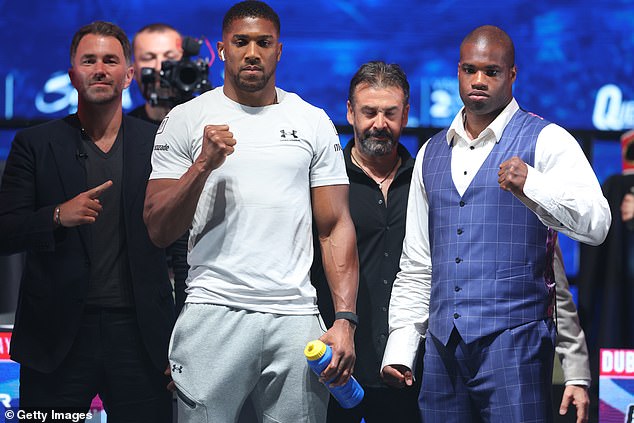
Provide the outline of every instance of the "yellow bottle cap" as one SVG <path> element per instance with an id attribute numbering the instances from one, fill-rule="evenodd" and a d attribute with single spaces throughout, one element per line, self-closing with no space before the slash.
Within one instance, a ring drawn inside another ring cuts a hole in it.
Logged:
<path id="1" fill-rule="evenodd" d="M 317 360 L 325 354 L 327 349 L 326 344 L 319 340 L 309 341 L 305 348 L 304 353 L 307 359 L 312 361 Z"/>

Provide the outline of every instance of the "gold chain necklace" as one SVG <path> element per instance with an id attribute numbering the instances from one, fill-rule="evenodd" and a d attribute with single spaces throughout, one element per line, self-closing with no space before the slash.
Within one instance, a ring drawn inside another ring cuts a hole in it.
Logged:
<path id="1" fill-rule="evenodd" d="M 385 178 L 379 182 L 378 182 L 371 176 L 370 176 L 358 161 L 355 157 L 351 150 L 351 158 L 354 163 L 361 169 L 364 174 L 378 185 L 379 189 L 382 189 L 382 185 L 392 174 L 396 168 L 400 160 L 400 158 L 398 155 L 395 162 L 391 169 L 388 173 Z"/>

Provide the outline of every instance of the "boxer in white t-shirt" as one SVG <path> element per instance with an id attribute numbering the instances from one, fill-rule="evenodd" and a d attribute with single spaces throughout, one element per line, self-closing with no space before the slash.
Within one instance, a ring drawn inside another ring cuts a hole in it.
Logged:
<path id="1" fill-rule="evenodd" d="M 174 108 L 158 128 L 145 204 L 145 218 L 152 241 L 163 247 L 190 228 L 187 302 L 173 332 L 170 350 L 171 370 L 179 398 L 179 421 L 235 421 L 243 402 L 250 396 L 261 421 L 298 422 L 324 422 L 329 391 L 309 372 L 302 349 L 310 339 L 320 338 L 333 347 L 333 360 L 321 376 L 340 385 L 349 380 L 354 364 L 354 338 L 358 267 L 355 234 L 348 207 L 348 181 L 337 132 L 324 111 L 275 86 L 275 70 L 283 48 L 279 40 L 279 17 L 266 3 L 248 0 L 234 5 L 224 17 L 222 42 L 218 42 L 218 52 L 225 65 L 225 85 Z M 339 317 L 331 329 L 324 333 L 316 304 L 316 295 L 308 277 L 313 256 L 312 221 L 317 225 L 325 269 Z"/>

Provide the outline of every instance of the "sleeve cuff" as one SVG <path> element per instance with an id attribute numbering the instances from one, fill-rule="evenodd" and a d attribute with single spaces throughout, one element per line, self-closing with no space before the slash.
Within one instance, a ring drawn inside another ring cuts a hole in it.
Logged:
<path id="1" fill-rule="evenodd" d="M 589 380 L 577 379 L 573 379 L 565 382 L 565 386 L 572 386 L 570 385 L 578 386 L 582 386 L 588 388 L 589 388 L 590 384 L 590 382 Z"/>
<path id="2" fill-rule="evenodd" d="M 424 339 L 415 331 L 410 331 L 404 328 L 394 330 L 390 333 L 382 360 L 381 369 L 387 365 L 391 365 L 398 364 L 406 366 L 414 371 L 415 364 L 421 340 Z"/>

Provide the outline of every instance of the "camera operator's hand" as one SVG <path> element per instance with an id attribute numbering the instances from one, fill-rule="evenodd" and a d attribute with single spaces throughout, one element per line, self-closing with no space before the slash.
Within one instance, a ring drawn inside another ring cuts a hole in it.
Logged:
<path id="1" fill-rule="evenodd" d="M 223 164 L 227 156 L 233 153 L 236 141 L 233 137 L 233 133 L 229 131 L 229 125 L 206 125 L 204 130 L 201 153 L 195 162 L 202 165 L 209 170 L 215 170 Z"/>

